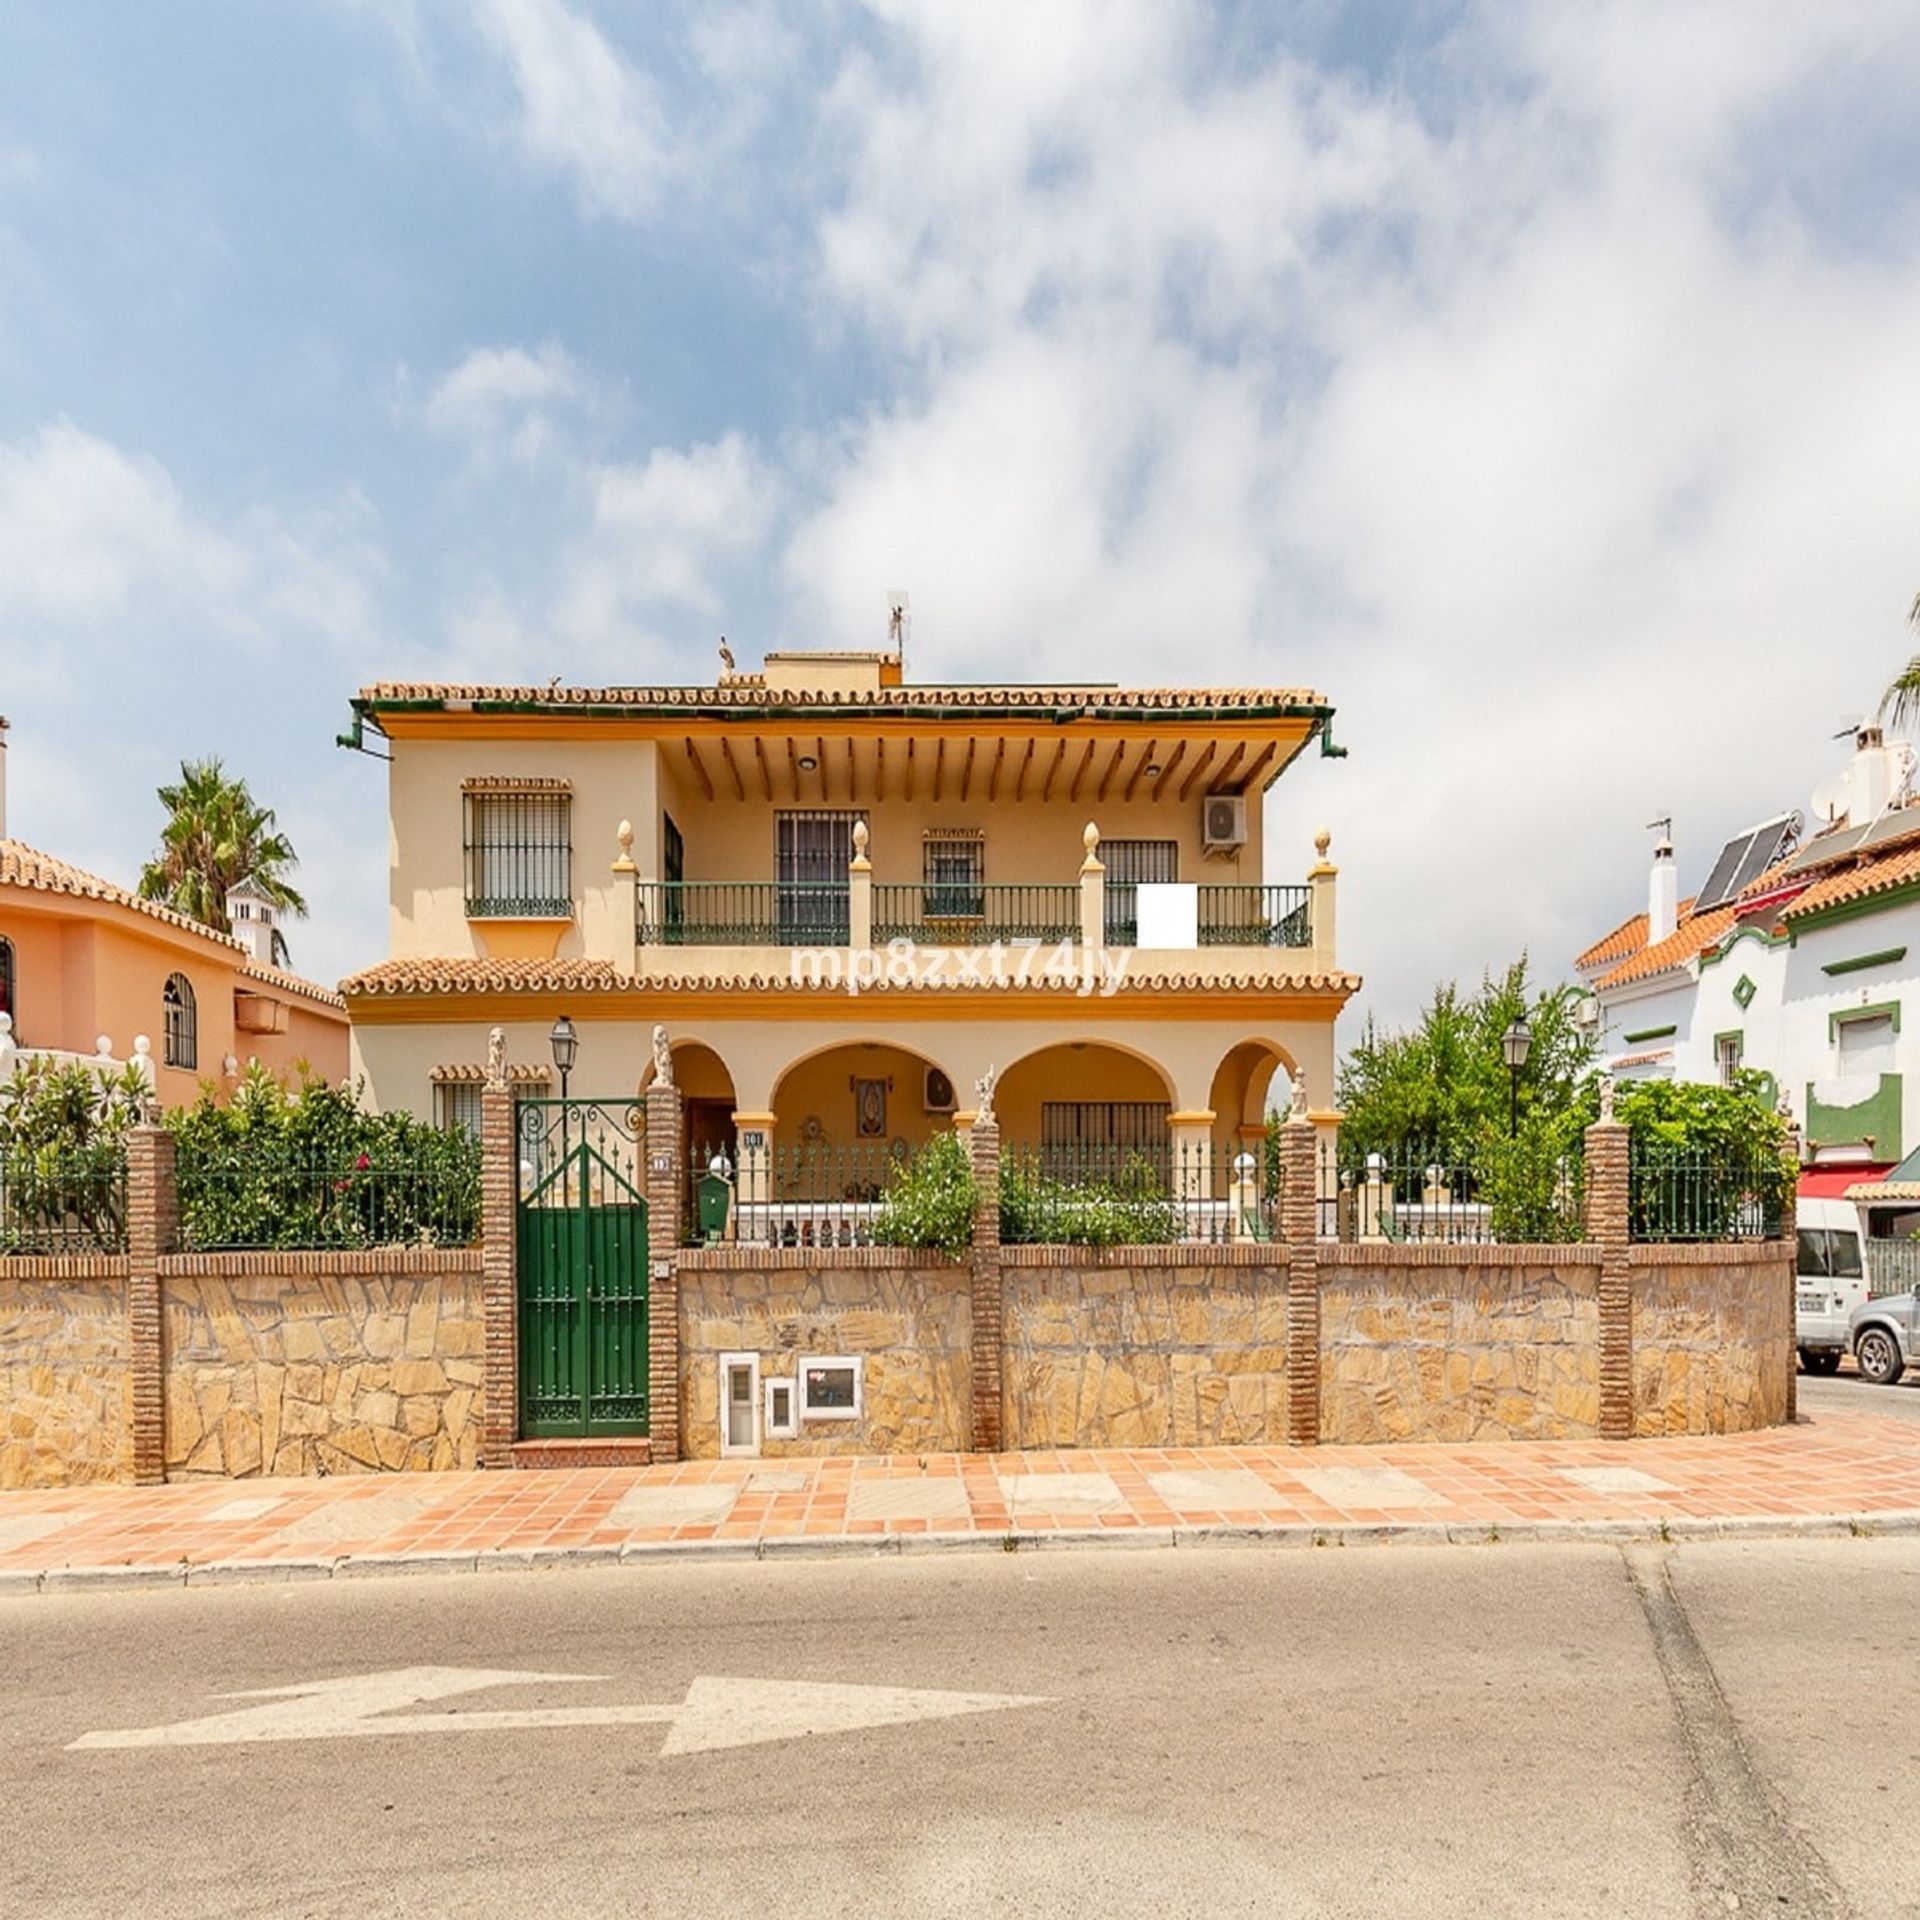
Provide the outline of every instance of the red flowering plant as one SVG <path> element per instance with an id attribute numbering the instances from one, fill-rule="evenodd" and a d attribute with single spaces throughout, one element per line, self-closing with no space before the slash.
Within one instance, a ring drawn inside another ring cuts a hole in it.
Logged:
<path id="1" fill-rule="evenodd" d="M 372 1114 L 362 1108 L 359 1086 L 334 1086 L 306 1071 L 291 1086 L 255 1065 L 245 1070 L 227 1101 L 206 1085 L 195 1105 L 174 1115 L 183 1244 L 191 1248 L 307 1248 L 471 1244 L 478 1233 L 480 1152 L 470 1133 L 440 1129 L 405 1114 Z"/>

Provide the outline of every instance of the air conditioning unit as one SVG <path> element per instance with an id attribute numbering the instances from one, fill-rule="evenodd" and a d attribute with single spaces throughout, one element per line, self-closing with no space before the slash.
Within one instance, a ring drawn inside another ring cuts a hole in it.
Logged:
<path id="1" fill-rule="evenodd" d="M 1210 853 L 1236 851 L 1245 845 L 1247 838 L 1247 802 L 1244 794 L 1207 794 L 1203 800 L 1202 837 L 1204 851 Z"/>
<path id="2" fill-rule="evenodd" d="M 925 1070 L 923 1107 L 927 1113 L 953 1113 L 956 1107 L 955 1091 L 949 1076 L 938 1067 L 929 1065 Z"/>

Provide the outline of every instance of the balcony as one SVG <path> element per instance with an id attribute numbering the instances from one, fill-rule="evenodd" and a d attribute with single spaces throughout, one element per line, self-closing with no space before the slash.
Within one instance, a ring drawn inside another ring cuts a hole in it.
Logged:
<path id="1" fill-rule="evenodd" d="M 640 947 L 845 947 L 853 941 L 855 885 L 826 882 L 681 881 L 637 883 L 635 938 Z M 969 948 L 1082 941 L 1082 886 L 1052 883 L 963 885 L 888 882 L 870 885 L 869 941 L 878 948 L 903 939 L 924 947 Z M 1306 950 L 1313 946 L 1309 890 L 1306 886 L 1204 885 L 1193 888 L 1195 919 L 1191 944 L 1201 947 Z M 1108 946 L 1129 947 L 1139 944 L 1138 887 L 1105 888 L 1101 920 Z"/>

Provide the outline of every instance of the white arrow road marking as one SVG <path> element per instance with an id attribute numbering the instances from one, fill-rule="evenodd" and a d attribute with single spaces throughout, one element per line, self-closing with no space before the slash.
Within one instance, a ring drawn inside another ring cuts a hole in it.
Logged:
<path id="1" fill-rule="evenodd" d="M 658 1752 L 664 1757 L 1044 1703 L 1041 1697 L 977 1694 L 845 1684 L 700 1676 L 690 1684 L 684 1703 L 422 1712 L 402 1711 L 433 1700 L 509 1685 L 583 1682 L 602 1677 L 501 1670 L 413 1667 L 223 1697 L 263 1700 L 266 1704 L 156 1727 L 89 1732 L 72 1741 L 69 1750 L 374 1737 L 390 1735 L 665 1723 L 669 1730 Z"/>

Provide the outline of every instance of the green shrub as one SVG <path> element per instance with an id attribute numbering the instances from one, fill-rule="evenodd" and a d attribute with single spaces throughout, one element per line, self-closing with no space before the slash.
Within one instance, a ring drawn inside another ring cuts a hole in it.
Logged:
<path id="1" fill-rule="evenodd" d="M 1476 1133 L 1472 1163 L 1476 1200 L 1488 1208 L 1488 1227 L 1494 1239 L 1504 1243 L 1553 1243 L 1578 1241 L 1584 1237 L 1583 1190 L 1584 1142 L 1573 1114 L 1547 1114 L 1536 1111 L 1523 1115 L 1517 1130 L 1484 1123 Z"/>
<path id="2" fill-rule="evenodd" d="M 896 1166 L 889 1178 L 873 1230 L 877 1244 L 938 1250 L 952 1255 L 964 1252 L 971 1244 L 978 1191 L 964 1142 L 957 1132 L 938 1135 L 909 1160 Z"/>
<path id="3" fill-rule="evenodd" d="M 11 1078 L 0 1087 L 0 1250 L 21 1251 L 81 1246 L 115 1251 L 125 1244 L 125 1133 L 146 1114 L 151 1091 L 136 1067 L 101 1069 L 77 1062 L 62 1065 L 39 1055 L 19 1057 Z"/>
<path id="4" fill-rule="evenodd" d="M 1178 1202 L 1168 1193 L 1157 1169 L 1144 1155 L 1133 1154 L 1109 1175 L 1072 1182 L 1047 1174 L 1033 1157 L 1011 1156 L 1002 1166 L 1000 1204 L 1002 1243 L 1101 1246 L 1176 1243 L 1184 1237 L 1184 1219 Z"/>
<path id="5" fill-rule="evenodd" d="M 373 1115 L 360 1110 L 354 1089 L 334 1086 L 308 1073 L 291 1090 L 256 1065 L 245 1071 L 226 1106 L 206 1087 L 195 1105 L 170 1117 L 178 1142 L 177 1168 L 183 1244 L 191 1248 L 313 1248 L 472 1244 L 479 1232 L 480 1144 L 468 1133 L 438 1128 L 403 1113 Z"/>

